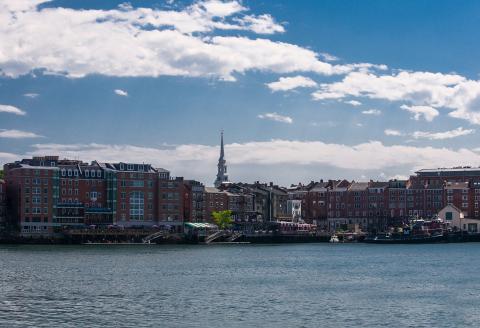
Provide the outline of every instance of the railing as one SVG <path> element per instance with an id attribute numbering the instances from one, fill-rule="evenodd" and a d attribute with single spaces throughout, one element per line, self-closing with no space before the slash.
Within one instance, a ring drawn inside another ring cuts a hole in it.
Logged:
<path id="1" fill-rule="evenodd" d="M 143 243 L 148 244 L 152 241 L 158 238 L 163 237 L 167 234 L 165 231 L 159 231 L 149 235 L 142 239 Z"/>
<path id="2" fill-rule="evenodd" d="M 226 240 L 229 242 L 233 242 L 238 239 L 242 237 L 244 235 L 243 232 L 235 232 Z"/>
<path id="3" fill-rule="evenodd" d="M 217 239 L 225 235 L 225 232 L 221 230 L 222 231 L 218 231 L 210 235 L 205 238 L 205 243 L 208 244 Z"/>

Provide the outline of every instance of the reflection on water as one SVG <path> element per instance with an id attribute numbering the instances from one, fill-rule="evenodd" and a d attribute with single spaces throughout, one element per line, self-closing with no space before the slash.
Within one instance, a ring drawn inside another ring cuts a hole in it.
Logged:
<path id="1" fill-rule="evenodd" d="M 480 320 L 480 264 L 477 258 L 480 250 L 480 243 L 464 244 L 418 245 L 313 244 L 279 245 L 195 246 L 0 246 L 0 327 L 314 327 L 327 326 L 382 327 L 389 325 L 396 327 L 451 327 L 466 326 L 477 327 Z"/>

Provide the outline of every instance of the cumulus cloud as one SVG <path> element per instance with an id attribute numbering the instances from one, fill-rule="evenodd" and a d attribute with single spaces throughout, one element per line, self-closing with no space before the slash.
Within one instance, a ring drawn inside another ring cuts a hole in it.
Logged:
<path id="1" fill-rule="evenodd" d="M 356 107 L 357 106 L 361 106 L 362 104 L 362 103 L 356 100 L 348 100 L 350 101 L 345 101 L 346 104 L 349 104 Z"/>
<path id="2" fill-rule="evenodd" d="M 298 75 L 293 77 L 280 77 L 278 81 L 273 82 L 265 84 L 274 92 L 279 91 L 287 91 L 292 90 L 298 88 L 303 88 L 314 87 L 318 85 L 315 81 L 308 77 Z"/>
<path id="3" fill-rule="evenodd" d="M 16 107 L 9 105 L 4 105 L 0 104 L 0 113 L 9 113 L 22 116 L 26 115 L 26 112 Z"/>
<path id="4" fill-rule="evenodd" d="M 404 135 L 403 133 L 397 130 L 391 129 L 385 129 L 384 132 L 385 135 L 390 136 L 400 136 Z"/>
<path id="5" fill-rule="evenodd" d="M 128 92 L 125 91 L 120 89 L 116 89 L 115 88 L 114 93 L 120 96 L 124 96 L 124 97 L 128 96 Z"/>
<path id="6" fill-rule="evenodd" d="M 462 136 L 472 134 L 476 131 L 473 129 L 464 129 L 463 126 L 455 129 L 447 131 L 441 132 L 417 131 L 410 133 L 406 133 L 398 130 L 392 129 L 385 129 L 384 134 L 388 136 L 409 136 L 415 139 L 443 140 L 448 139 L 456 138 Z"/>
<path id="7" fill-rule="evenodd" d="M 293 119 L 291 117 L 287 116 L 281 115 L 275 112 L 271 112 L 273 113 L 267 113 L 258 115 L 258 118 L 263 119 L 265 119 L 279 122 L 291 124 L 293 123 Z"/>
<path id="8" fill-rule="evenodd" d="M 80 78 L 90 74 L 100 74 L 109 76 L 130 77 L 144 76 L 155 77 L 163 75 L 197 77 L 212 77 L 231 81 L 235 80 L 235 75 L 254 70 L 278 73 L 309 72 L 328 75 L 343 74 L 356 70 L 366 70 L 384 67 L 367 63 L 334 65 L 320 59 L 320 55 L 313 51 L 290 43 L 278 42 L 263 38 L 249 38 L 242 36 L 214 35 L 215 31 L 248 31 L 258 34 L 282 33 L 285 29 L 269 15 L 247 15 L 248 9 L 238 1 L 198 1 L 180 10 L 165 10 L 127 6 L 107 10 L 91 9 L 77 10 L 69 8 L 37 8 L 36 5 L 48 1 L 32 0 L 9 0 L 0 2 L 0 44 L 9 44 L 0 51 L 0 71 L 11 78 L 28 73 L 35 69 L 43 70 L 45 74 L 62 74 L 71 78 Z"/>
<path id="9" fill-rule="evenodd" d="M 393 101 L 408 101 L 411 105 L 401 108 L 412 112 L 419 120 L 422 116 L 427 120 L 431 120 L 439 114 L 436 108 L 450 109 L 449 116 L 466 120 L 474 124 L 480 124 L 480 112 L 478 108 L 480 101 L 480 81 L 469 80 L 462 76 L 455 74 L 448 74 L 425 72 L 413 72 L 401 71 L 397 73 L 381 75 L 367 71 L 349 72 L 340 82 L 321 84 L 319 90 L 315 91 L 312 95 L 315 100 L 336 99 L 342 99 L 350 96 Z"/>
<path id="10" fill-rule="evenodd" d="M 329 62 L 332 61 L 338 61 L 339 59 L 339 58 L 331 54 L 323 52 L 324 53 L 320 53 L 320 55 L 324 60 Z"/>
<path id="11" fill-rule="evenodd" d="M 415 120 L 419 120 L 423 116 L 424 119 L 429 122 L 433 121 L 434 118 L 439 115 L 439 111 L 434 108 L 429 106 L 413 106 L 403 105 L 402 104 L 401 109 L 405 110 L 413 114 L 413 119 Z"/>
<path id="12" fill-rule="evenodd" d="M 22 139 L 27 138 L 39 138 L 43 136 L 39 135 L 38 135 L 32 132 L 23 131 L 19 130 L 12 129 L 10 130 L 4 129 L 0 129 L 0 138 Z"/>
<path id="13" fill-rule="evenodd" d="M 368 109 L 370 110 L 366 110 L 362 111 L 362 114 L 367 115 L 372 115 L 376 116 L 381 115 L 381 111 L 376 109 Z"/>
<path id="14" fill-rule="evenodd" d="M 434 132 L 416 131 L 412 133 L 412 137 L 416 139 L 421 139 L 440 140 L 456 138 L 462 136 L 472 134 L 476 131 L 473 129 L 465 129 L 462 127 L 460 127 L 453 130 L 446 131 L 442 132 Z"/>
<path id="15" fill-rule="evenodd" d="M 448 167 L 480 164 L 480 154 L 464 147 L 456 150 L 443 147 L 419 147 L 400 145 L 387 146 L 378 141 L 373 141 L 350 145 L 312 141 L 272 140 L 263 142 L 251 142 L 227 144 L 226 149 L 227 159 L 231 169 L 230 173 L 242 167 L 247 167 L 251 170 L 253 164 L 260 170 L 264 167 L 270 169 L 278 165 L 283 165 L 293 172 L 301 171 L 306 166 L 334 167 L 340 170 L 369 170 L 385 172 L 392 176 L 391 168 L 397 168 L 394 173 L 406 175 L 414 170 L 431 167 Z M 56 144 L 35 144 L 32 152 L 26 155 L 34 155 L 57 154 L 62 157 L 73 158 L 81 158 L 87 161 L 96 160 L 107 162 L 124 161 L 150 163 L 157 167 L 164 167 L 171 170 L 177 175 L 181 174 L 190 177 L 194 177 L 209 181 L 218 158 L 218 147 L 194 144 L 160 148 L 125 145 L 85 144 L 68 145 Z M 234 177 L 241 181 L 242 176 Z"/>

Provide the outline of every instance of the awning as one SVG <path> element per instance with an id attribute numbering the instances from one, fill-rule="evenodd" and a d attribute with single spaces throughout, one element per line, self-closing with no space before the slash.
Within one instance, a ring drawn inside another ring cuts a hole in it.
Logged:
<path id="1" fill-rule="evenodd" d="M 219 228 L 215 225 L 210 223 L 200 223 L 192 222 L 189 222 L 185 223 L 185 226 L 197 229 L 214 229 Z"/>

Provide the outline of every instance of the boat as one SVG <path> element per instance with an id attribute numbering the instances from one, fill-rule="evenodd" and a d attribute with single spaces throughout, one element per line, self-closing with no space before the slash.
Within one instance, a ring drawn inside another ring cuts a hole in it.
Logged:
<path id="1" fill-rule="evenodd" d="M 335 235 L 332 235 L 329 241 L 331 243 L 338 243 L 340 242 L 338 236 L 334 234 Z"/>
<path id="2" fill-rule="evenodd" d="M 442 231 L 437 233 L 420 235 L 416 235 L 394 234 L 388 233 L 371 235 L 367 236 L 364 240 L 365 243 L 386 244 L 409 244 L 430 243 L 447 242 L 446 234 L 445 236 Z"/>

